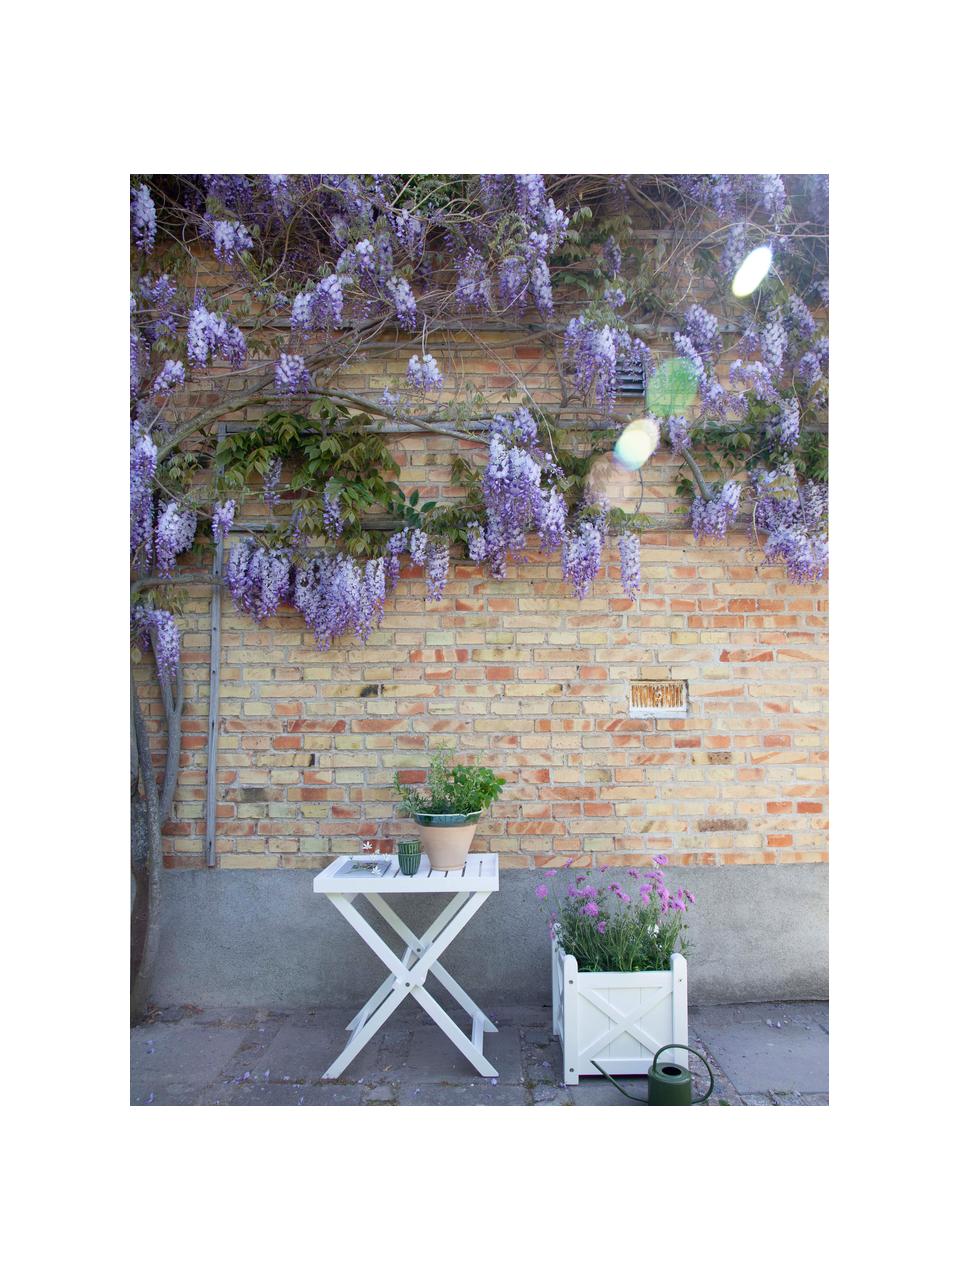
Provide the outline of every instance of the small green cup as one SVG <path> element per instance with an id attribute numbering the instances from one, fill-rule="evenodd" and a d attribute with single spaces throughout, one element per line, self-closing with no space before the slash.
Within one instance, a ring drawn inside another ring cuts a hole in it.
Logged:
<path id="1" fill-rule="evenodd" d="M 419 840 L 398 841 L 398 857 L 400 872 L 406 876 L 413 876 L 417 874 L 420 865 L 421 851 L 421 844 Z"/>

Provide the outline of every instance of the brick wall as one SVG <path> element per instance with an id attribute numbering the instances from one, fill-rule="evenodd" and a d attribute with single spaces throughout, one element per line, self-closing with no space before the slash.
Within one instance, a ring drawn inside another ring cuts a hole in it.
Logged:
<path id="1" fill-rule="evenodd" d="M 663 449 L 643 471 L 643 508 L 656 523 L 643 537 L 643 593 L 635 604 L 621 597 L 616 550 L 612 546 L 591 595 L 580 603 L 561 579 L 559 559 L 535 553 L 498 583 L 470 564 L 454 564 L 445 601 L 426 604 L 421 569 L 407 569 L 378 629 L 365 646 L 340 640 L 321 653 L 298 615 L 288 610 L 262 624 L 240 615 L 224 592 L 217 840 L 220 867 L 318 867 L 340 852 L 358 852 L 360 837 L 389 842 L 413 825 L 394 818 L 393 773 L 400 768 L 413 781 L 436 746 L 451 743 L 461 758 L 489 763 L 509 780 L 502 799 L 481 822 L 475 848 L 496 850 L 505 868 L 559 863 L 574 855 L 580 865 L 642 861 L 663 852 L 676 864 L 798 863 L 826 861 L 827 584 L 792 586 L 780 567 L 766 567 L 749 528 L 737 530 L 722 544 L 696 544 L 677 511 L 674 463 Z M 210 587 L 191 587 L 186 592 L 183 624 L 186 697 L 181 775 L 165 843 L 168 867 L 203 866 Z M 507 365 L 520 368 L 529 391 L 547 403 L 556 395 L 539 347 L 516 335 L 513 347 L 437 353 L 454 395 L 467 377 L 496 389 Z M 453 448 L 477 449 L 441 437 L 396 437 L 403 484 L 440 498 L 456 496 L 448 475 Z M 628 719 L 629 680 L 640 677 L 688 680 L 690 717 L 673 721 Z M 373 393 L 405 368 L 407 355 L 386 348 L 381 358 L 339 381 Z M 159 750 L 160 704 L 146 662 L 136 671 Z M 634 507 L 640 487 L 607 469 L 605 481 L 612 499 Z M 197 559 L 210 565 L 209 547 Z"/>

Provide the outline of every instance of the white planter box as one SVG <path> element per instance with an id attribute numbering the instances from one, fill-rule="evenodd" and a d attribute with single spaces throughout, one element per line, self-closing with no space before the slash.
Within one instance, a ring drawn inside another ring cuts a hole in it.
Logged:
<path id="1" fill-rule="evenodd" d="M 563 1077 L 565 1085 L 577 1085 L 581 1075 L 599 1075 L 591 1060 L 596 1060 L 610 1075 L 648 1075 L 656 1051 L 667 1043 L 687 1043 L 687 985 L 686 962 L 680 954 L 672 955 L 670 971 L 622 973 L 580 972 L 576 960 L 564 952 L 555 938 L 553 944 L 553 1029 L 563 1048 Z M 672 1049 L 659 1060 L 688 1067 L 688 1053 Z"/>

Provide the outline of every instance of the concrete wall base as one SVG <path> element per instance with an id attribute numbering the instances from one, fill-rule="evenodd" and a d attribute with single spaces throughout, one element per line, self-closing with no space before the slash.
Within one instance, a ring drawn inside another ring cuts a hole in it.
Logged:
<path id="1" fill-rule="evenodd" d="M 312 892 L 313 871 L 199 871 L 164 872 L 159 956 L 150 999 L 158 1005 L 297 1007 L 306 1006 L 359 1007 L 385 975 L 385 970 L 325 898 Z M 827 866 L 809 865 L 677 869 L 668 873 L 669 884 L 681 883 L 695 894 L 698 903 L 689 915 L 689 1003 L 827 998 Z M 550 1001 L 550 954 L 545 915 L 532 893 L 540 878 L 534 871 L 511 870 L 501 874 L 501 887 L 445 953 L 444 964 L 482 1005 L 548 1005 Z M 437 912 L 437 899 L 412 894 L 401 901 L 398 911 L 418 933 Z"/>

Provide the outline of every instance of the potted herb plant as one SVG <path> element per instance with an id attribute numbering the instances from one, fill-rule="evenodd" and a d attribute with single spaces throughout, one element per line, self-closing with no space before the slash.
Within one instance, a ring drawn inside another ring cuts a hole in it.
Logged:
<path id="1" fill-rule="evenodd" d="M 398 810 L 400 816 L 412 818 L 422 830 L 422 843 L 432 868 L 439 870 L 455 870 L 463 867 L 481 815 L 500 795 L 505 781 L 485 766 L 450 764 L 451 749 L 443 747 L 431 757 L 425 792 L 401 782 L 398 772 L 395 779 L 395 788 L 402 798 Z"/>
<path id="2" fill-rule="evenodd" d="M 604 867 L 595 876 L 577 872 L 560 890 L 559 870 L 547 869 L 535 892 L 541 903 L 553 896 L 550 924 L 553 952 L 553 1029 L 562 1044 L 564 1084 L 578 1084 L 580 1075 L 598 1075 L 594 1061 L 612 1075 L 648 1074 L 656 1051 L 663 1045 L 687 1043 L 687 1007 L 685 915 L 695 896 L 686 889 L 668 890 L 663 870 L 667 858 L 657 855 L 649 872 L 627 868 L 621 882 Z M 686 1068 L 687 1053 L 673 1048 L 663 1058 Z"/>

